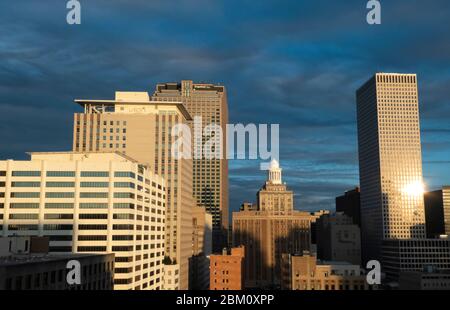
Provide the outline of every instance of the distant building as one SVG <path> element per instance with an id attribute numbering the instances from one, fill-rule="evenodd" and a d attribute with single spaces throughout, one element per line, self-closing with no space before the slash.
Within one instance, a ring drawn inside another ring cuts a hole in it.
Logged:
<path id="1" fill-rule="evenodd" d="M 361 265 L 361 249 L 360 230 L 358 226 L 353 223 L 353 219 L 343 213 L 338 212 L 334 214 L 327 214 L 320 217 L 316 222 L 317 244 L 317 257 L 322 260 L 337 261 L 347 262 L 356 265 Z"/>
<path id="2" fill-rule="evenodd" d="M 331 214 L 329 210 L 318 210 L 320 211 L 311 212 L 312 219 L 311 226 L 311 244 L 314 248 L 314 251 L 312 247 L 310 250 L 310 252 L 314 253 L 316 252 L 317 236 L 316 237 L 317 233 L 317 220 L 322 216 L 327 214 Z"/>
<path id="3" fill-rule="evenodd" d="M 256 211 L 258 210 L 258 206 L 256 204 L 248 202 L 244 202 L 240 207 L 240 211 Z"/>
<path id="4" fill-rule="evenodd" d="M 209 275 L 209 268 L 210 264 L 209 260 L 209 256 L 212 252 L 212 215 L 206 212 L 205 208 L 201 207 L 193 207 L 193 233 L 192 237 L 193 251 L 192 256 L 189 260 L 189 290 L 207 290 L 209 287 L 210 276 Z"/>
<path id="5" fill-rule="evenodd" d="M 402 290 L 450 290 L 450 272 L 440 272 L 413 271 L 409 272 L 401 272 L 399 279 L 399 289 Z"/>
<path id="6" fill-rule="evenodd" d="M 442 271 L 450 271 L 450 238 L 442 238 L 440 239 L 418 239 L 396 240 L 384 240 L 382 248 L 382 257 L 381 262 L 382 272 L 385 273 L 388 280 L 397 281 L 401 272 L 415 271 L 420 272 L 427 268 L 433 268 Z"/>
<path id="7" fill-rule="evenodd" d="M 195 83 L 190 80 L 183 80 L 179 83 L 158 83 L 155 91 L 152 96 L 152 99 L 160 102 L 182 102 L 192 118 L 201 117 L 201 121 L 197 129 L 191 121 L 192 137 L 194 139 L 194 130 L 199 130 L 202 132 L 195 132 L 199 137 L 193 140 L 193 148 L 197 145 L 203 146 L 201 137 L 206 126 L 213 124 L 219 125 L 225 134 L 226 125 L 228 122 L 228 107 L 226 87 L 222 85 L 203 83 Z M 218 254 L 227 243 L 227 232 L 229 223 L 228 202 L 228 159 L 217 159 L 195 158 L 192 160 L 193 164 L 193 195 L 196 201 L 197 206 L 203 207 L 207 212 L 213 216 L 213 251 Z M 226 149 L 226 135 L 221 141 L 219 136 L 215 137 L 218 146 L 222 142 L 222 151 Z M 223 155 L 227 152 L 223 151 Z"/>
<path id="8" fill-rule="evenodd" d="M 164 249 L 166 189 L 164 180 L 147 167 L 138 163 L 133 159 L 120 153 L 85 153 L 62 152 L 58 153 L 31 153 L 31 161 L 0 161 L 0 181 L 3 185 L 0 190 L 5 198 L 0 198 L 1 209 L 0 234 L 6 237 L 13 235 L 24 236 L 47 236 L 50 242 L 49 252 L 61 254 L 74 253 L 115 253 L 115 289 L 122 290 L 137 289 L 161 289 L 162 285 Z"/>
<path id="9" fill-rule="evenodd" d="M 244 262 L 245 258 L 245 249 L 244 245 L 239 247 L 232 248 L 229 254 L 225 248 L 222 255 L 215 254 L 210 256 L 210 290 L 240 290 L 244 289 L 244 272 L 245 266 Z"/>
<path id="10" fill-rule="evenodd" d="M 440 235 L 450 235 L 450 186 L 444 186 L 441 190 L 433 191 L 425 193 L 424 197 L 425 201 L 425 208 L 426 224 L 427 234 L 428 238 L 432 238 L 436 237 Z"/>
<path id="11" fill-rule="evenodd" d="M 316 256 L 305 253 L 301 255 L 283 254 L 282 265 L 282 289 L 287 290 L 365 290 L 369 289 L 364 271 L 359 266 L 343 262 L 337 262 L 317 261 Z"/>
<path id="12" fill-rule="evenodd" d="M 114 254 L 62 254 L 56 255 L 47 253 L 48 247 L 48 238 L 44 237 L 0 237 L 0 248 L 2 252 L 0 256 L 0 290 L 112 290 L 114 287 Z M 67 274 L 71 269 L 67 268 L 68 261 L 77 260 L 80 264 L 80 276 L 81 284 L 77 284 L 69 285 L 67 281 Z"/>
<path id="13" fill-rule="evenodd" d="M 351 218 L 352 218 L 354 224 L 361 228 L 361 219 L 360 190 L 358 186 L 355 189 L 347 191 L 343 196 L 336 197 L 336 212 L 342 212 Z"/>
<path id="14" fill-rule="evenodd" d="M 193 247 L 192 251 L 192 255 L 204 254 L 205 256 L 209 256 L 212 252 L 212 215 L 208 213 L 204 208 L 200 207 L 193 207 L 193 226 L 192 243 Z"/>
<path id="15" fill-rule="evenodd" d="M 310 236 L 313 217 L 310 213 L 294 210 L 293 205 L 293 192 L 287 189 L 286 185 L 282 183 L 281 170 L 277 161 L 273 159 L 268 174 L 268 179 L 257 195 L 257 208 L 248 204 L 244 204 L 243 211 L 233 213 L 233 244 L 237 246 L 243 244 L 246 248 L 245 284 L 247 288 L 256 288 L 275 287 L 280 285 L 281 257 L 282 253 L 295 253 L 310 249 L 311 243 Z"/>

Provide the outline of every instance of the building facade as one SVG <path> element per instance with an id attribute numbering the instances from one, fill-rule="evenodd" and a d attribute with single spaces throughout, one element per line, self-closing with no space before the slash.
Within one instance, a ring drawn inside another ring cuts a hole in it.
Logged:
<path id="1" fill-rule="evenodd" d="M 404 272 L 400 273 L 399 284 L 399 290 L 432 290 L 434 291 L 439 290 L 450 290 L 450 273 L 448 272 L 445 273 L 441 272 L 421 272 L 417 271 L 415 272 Z"/>
<path id="2" fill-rule="evenodd" d="M 218 85 L 201 83 L 194 83 L 189 80 L 184 80 L 179 83 L 162 83 L 158 84 L 152 98 L 157 101 L 172 102 L 181 102 L 184 104 L 192 118 L 196 118 L 201 117 L 201 123 L 195 128 L 194 122 L 190 122 L 192 128 L 193 142 L 193 147 L 203 147 L 206 141 L 214 140 L 217 145 L 221 145 L 222 149 L 223 159 L 208 159 L 204 157 L 193 159 L 193 194 L 195 198 L 197 206 L 204 207 L 208 213 L 212 214 L 214 231 L 213 238 L 213 248 L 215 252 L 220 252 L 227 242 L 227 233 L 229 222 L 228 215 L 228 161 L 226 158 L 226 125 L 228 122 L 228 108 L 226 88 L 222 85 Z M 222 140 L 217 136 L 213 137 L 208 134 L 203 135 L 206 126 L 212 124 L 218 125 L 222 128 L 223 136 Z"/>
<path id="3" fill-rule="evenodd" d="M 0 192 L 4 193 L 0 199 L 0 213 L 2 217 L 0 224 L 2 236 L 45 236 L 49 238 L 49 252 L 54 254 L 75 253 L 115 253 L 114 289 L 161 289 L 162 285 L 165 229 L 165 197 L 166 190 L 164 180 L 152 172 L 149 168 L 122 154 L 116 153 L 62 153 L 31 153 L 31 161 L 0 161 L 0 186 Z"/>
<path id="4" fill-rule="evenodd" d="M 305 253 L 302 255 L 283 254 L 282 281 L 282 289 L 287 290 L 369 290 L 364 271 L 359 266 L 341 262 L 335 262 L 317 261 L 316 256 Z"/>
<path id="5" fill-rule="evenodd" d="M 23 254 L 0 258 L 0 290 L 112 290 L 114 287 L 114 254 L 78 254 L 48 255 L 32 256 Z M 67 274 L 70 269 L 67 268 L 68 262 L 75 260 L 80 263 L 80 276 L 81 284 L 77 284 L 69 285 L 66 278 Z"/>
<path id="6" fill-rule="evenodd" d="M 209 271 L 210 263 L 210 256 L 212 252 L 212 215 L 206 212 L 205 208 L 197 206 L 193 208 L 193 228 L 194 226 L 192 237 L 192 256 L 190 259 L 189 271 L 190 275 L 189 280 L 189 290 L 205 290 L 209 289 L 210 277 Z"/>
<path id="7" fill-rule="evenodd" d="M 440 235 L 450 235 L 450 186 L 444 186 L 441 190 L 433 191 L 425 193 L 424 197 L 425 199 L 425 211 L 426 221 L 427 237 L 430 238 L 436 237 Z"/>
<path id="8" fill-rule="evenodd" d="M 245 246 L 238 246 L 240 247 L 231 248 L 230 253 L 225 248 L 221 256 L 216 254 L 210 256 L 210 290 L 242 290 L 245 286 L 244 275 L 245 263 L 244 265 L 245 255 Z"/>
<path id="9" fill-rule="evenodd" d="M 180 158 L 172 156 L 172 147 L 178 139 L 178 135 L 172 135 L 172 129 L 176 126 L 186 125 L 191 118 L 184 105 L 180 102 L 160 102 L 151 101 L 147 92 L 116 92 L 115 100 L 76 100 L 84 109 L 84 113 L 75 113 L 74 118 L 74 140 L 73 147 L 75 151 L 117 151 L 132 157 L 140 163 L 150 166 L 154 173 L 164 178 L 166 185 L 166 197 L 167 195 L 165 242 L 166 242 L 165 255 L 169 257 L 172 262 L 180 266 L 180 289 L 188 289 L 188 261 L 192 251 L 191 245 L 192 225 L 192 208 L 194 204 L 192 192 L 192 160 L 184 157 Z"/>
<path id="10" fill-rule="evenodd" d="M 268 287 L 279 286 L 280 282 L 281 262 L 281 254 L 286 253 L 301 253 L 305 250 L 309 250 L 311 242 L 310 237 L 312 217 L 310 213 L 294 210 L 293 205 L 293 192 L 287 189 L 286 185 L 282 183 L 281 170 L 277 161 L 273 159 L 268 174 L 268 179 L 263 187 L 257 194 L 257 210 L 249 204 L 244 205 L 243 211 L 233 213 L 233 242 L 234 246 L 242 245 L 246 247 L 245 285 L 249 288 L 256 287 Z"/>
<path id="11" fill-rule="evenodd" d="M 352 218 L 354 224 L 358 225 L 358 227 L 361 227 L 360 193 L 360 189 L 361 188 L 357 187 L 352 190 L 346 191 L 344 195 L 336 197 L 336 212 L 342 212 L 351 218 Z"/>
<path id="12" fill-rule="evenodd" d="M 394 240 L 384 240 L 382 248 L 382 272 L 386 274 L 387 280 L 398 281 L 400 273 L 405 272 L 420 272 L 428 268 L 432 268 L 436 270 L 449 272 L 450 268 L 450 238 L 442 238 L 440 239 L 424 239 Z"/>
<path id="13" fill-rule="evenodd" d="M 357 112 L 361 201 L 361 219 L 363 250 L 364 261 L 380 258 L 382 240 L 389 239 L 426 238 L 423 192 L 422 163 L 419 117 L 419 107 L 417 83 L 417 75 L 411 74 L 377 73 L 357 91 Z"/>
<path id="14" fill-rule="evenodd" d="M 320 217 L 316 222 L 317 253 L 317 257 L 321 260 L 347 262 L 356 265 L 361 265 L 361 247 L 360 230 L 358 226 L 354 224 L 352 219 L 343 213 L 338 212 L 334 214 L 326 214 Z"/>

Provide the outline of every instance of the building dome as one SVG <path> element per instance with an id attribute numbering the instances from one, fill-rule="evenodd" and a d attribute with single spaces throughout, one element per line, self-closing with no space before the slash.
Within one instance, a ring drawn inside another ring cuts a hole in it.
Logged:
<path id="1" fill-rule="evenodd" d="M 279 164 L 277 160 L 276 159 L 272 159 L 271 163 L 270 161 L 270 165 L 269 169 L 271 170 L 274 169 L 279 169 Z"/>
<path id="2" fill-rule="evenodd" d="M 272 160 L 270 163 L 268 174 L 268 180 L 273 184 L 282 184 L 282 178 L 281 173 L 282 169 L 281 169 L 277 160 L 276 159 L 272 159 Z"/>

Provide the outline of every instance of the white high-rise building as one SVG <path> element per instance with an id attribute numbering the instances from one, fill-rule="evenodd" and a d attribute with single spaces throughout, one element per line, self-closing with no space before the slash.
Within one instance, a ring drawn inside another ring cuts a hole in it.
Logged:
<path id="1" fill-rule="evenodd" d="M 426 238 L 425 227 L 422 168 L 417 79 L 416 74 L 377 73 L 357 91 L 357 112 L 360 174 L 361 198 L 361 219 L 363 251 L 364 261 L 380 258 L 382 240 L 391 239 Z"/>
<path id="2" fill-rule="evenodd" d="M 150 169 L 125 155 L 117 153 L 85 153 L 60 152 L 62 153 L 31 153 L 31 161 L 0 161 L 0 236 L 49 236 L 49 252 L 54 253 L 115 253 L 114 288 L 121 290 L 163 289 L 164 275 L 163 265 L 165 242 L 165 225 L 166 191 L 164 180 Z"/>

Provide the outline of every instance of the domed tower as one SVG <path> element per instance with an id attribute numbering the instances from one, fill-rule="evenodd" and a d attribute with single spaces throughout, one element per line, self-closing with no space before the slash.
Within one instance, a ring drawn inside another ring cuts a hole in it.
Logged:
<path id="1" fill-rule="evenodd" d="M 272 159 L 268 172 L 268 181 L 273 184 L 282 184 L 282 170 L 279 165 L 278 161 L 276 159 Z"/>

